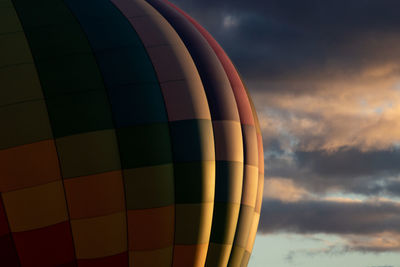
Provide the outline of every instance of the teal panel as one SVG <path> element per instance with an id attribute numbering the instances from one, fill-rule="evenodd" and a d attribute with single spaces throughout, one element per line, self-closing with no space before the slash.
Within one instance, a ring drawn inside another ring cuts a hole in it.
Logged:
<path id="1" fill-rule="evenodd" d="M 91 91 L 65 95 L 58 97 L 47 98 L 47 102 L 50 120 L 52 125 L 54 136 L 59 137 L 85 132 L 87 132 L 113 128 L 113 123 L 111 114 L 109 108 L 109 104 L 107 96 L 104 91 Z"/>
<path id="2" fill-rule="evenodd" d="M 215 201 L 220 202 L 240 203 L 241 199 L 243 179 L 243 163 L 239 162 L 217 161 L 216 164 L 216 172 L 215 197 Z"/>
<path id="3" fill-rule="evenodd" d="M 173 153 L 175 162 L 185 162 L 207 160 L 214 160 L 215 158 L 214 144 L 212 124 L 210 120 L 186 120 L 182 121 L 178 121 L 170 122 L 172 143 L 173 143 Z"/>
<path id="4" fill-rule="evenodd" d="M 25 30 L 29 30 L 35 28 L 46 26 L 52 24 L 66 24 L 75 22 L 75 18 L 71 16 L 70 12 L 64 5 L 63 1 L 59 0 L 38 0 L 34 1 L 28 0 L 13 0 L 14 5 L 21 20 Z"/>
<path id="5" fill-rule="evenodd" d="M 233 242 L 237 224 L 237 221 L 239 213 L 240 205 L 238 204 L 225 203 L 215 202 L 214 205 L 213 220 L 211 234 L 210 238 L 210 242 L 221 244 L 232 244 Z"/>
<path id="6" fill-rule="evenodd" d="M 38 70 L 40 74 L 41 81 L 44 93 L 48 97 L 69 93 L 92 90 L 104 90 L 104 86 L 100 72 L 97 67 L 94 56 L 91 54 L 72 54 L 67 56 L 57 57 L 41 61 L 37 63 Z"/>
<path id="7" fill-rule="evenodd" d="M 76 0 L 64 0 L 74 14 L 85 32 L 93 50 L 110 97 L 110 101 L 116 128 L 128 127 L 135 125 L 160 123 L 167 122 L 167 117 L 163 98 L 157 77 L 151 61 L 143 44 L 138 35 L 128 20 L 114 4 L 107 0 L 88 0 L 84 1 Z"/>
<path id="8" fill-rule="evenodd" d="M 176 203 L 182 204 L 189 203 L 200 203 L 213 201 L 214 197 L 215 179 L 215 162 L 211 161 L 207 161 L 203 162 L 174 163 L 175 185 L 175 199 Z"/>
<path id="9" fill-rule="evenodd" d="M 34 2 L 23 0 L 14 0 L 15 5 L 27 37 L 37 69 L 48 108 L 49 115 L 55 138 L 76 134 L 113 128 L 111 113 L 106 91 L 95 58 L 92 53 L 87 39 L 78 22 L 63 2 L 59 0 L 39 0 Z"/>
<path id="10" fill-rule="evenodd" d="M 48 59 L 52 59 L 73 54 L 91 53 L 90 48 L 86 45 L 81 45 L 87 43 L 87 39 L 77 23 L 73 21 L 67 24 L 54 24 L 54 22 L 49 21 L 51 24 L 41 27 L 28 30 L 25 32 L 29 37 L 30 45 L 33 52 L 34 50 L 34 57 L 36 61 Z"/>

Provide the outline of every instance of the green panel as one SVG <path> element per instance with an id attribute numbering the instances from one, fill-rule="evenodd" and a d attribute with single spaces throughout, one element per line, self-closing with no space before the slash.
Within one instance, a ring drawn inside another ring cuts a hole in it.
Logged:
<path id="1" fill-rule="evenodd" d="M 212 226 L 212 230 L 210 240 L 210 242 L 221 244 L 232 244 L 234 238 L 240 206 L 239 204 L 223 203 L 216 202 L 214 205 L 213 221 Z"/>
<path id="2" fill-rule="evenodd" d="M 207 257 L 205 266 L 208 267 L 226 267 L 229 259 L 230 254 L 232 247 L 232 245 L 227 245 L 212 243 L 210 243 L 208 249 L 207 253 Z"/>
<path id="3" fill-rule="evenodd" d="M 11 33 L 13 32 L 22 31 L 21 24 L 20 26 L 19 20 L 14 8 L 13 9 L 11 1 L 4 1 L 6 4 L 7 2 L 11 5 L 8 7 L 2 6 L 0 3 L 0 16 L 1 20 L 0 27 L 0 35 L 6 33 Z"/>
<path id="4" fill-rule="evenodd" d="M 47 114 L 46 106 L 43 100 L 36 101 L 28 102 L 13 105 L 0 107 L 0 120 L 1 124 L 0 139 L 0 149 L 32 143 L 52 138 L 52 136 Z"/>
<path id="5" fill-rule="evenodd" d="M 235 236 L 234 245 L 234 246 L 238 246 L 242 248 L 246 248 L 254 216 L 254 209 L 255 208 L 242 205 L 240 209 L 238 223 Z"/>
<path id="6" fill-rule="evenodd" d="M 61 0 L 34 0 L 36 1 L 28 0 L 14 0 L 13 2 L 21 19 L 24 21 L 24 26 L 25 30 L 29 30 L 35 28 L 46 26 L 50 24 L 62 24 L 74 22 L 76 18 L 74 18 Z"/>
<path id="7" fill-rule="evenodd" d="M 34 57 L 36 61 L 70 55 L 79 53 L 81 54 L 85 53 L 87 54 L 91 52 L 87 39 L 77 23 L 75 22 L 67 24 L 53 24 L 53 23 L 43 27 L 31 29 L 26 31 L 32 51 L 34 51 Z"/>
<path id="8" fill-rule="evenodd" d="M 14 33 L 0 35 L 0 68 L 3 68 L 7 66 L 12 65 L 27 63 L 32 63 L 33 61 L 30 51 L 23 32 L 16 32 Z"/>
<path id="9" fill-rule="evenodd" d="M 69 135 L 93 131 L 108 129 L 113 129 L 113 123 L 110 111 L 108 99 L 105 91 L 92 91 L 65 95 L 58 97 L 47 98 L 47 102 L 50 120 L 52 124 L 53 132 L 56 138 Z"/>
<path id="10" fill-rule="evenodd" d="M 247 267 L 250 260 L 251 254 L 247 251 L 245 251 L 243 257 L 242 261 L 240 265 L 240 267 Z"/>
<path id="11" fill-rule="evenodd" d="M 175 185 L 175 199 L 176 203 L 184 204 L 185 203 L 194 203 L 211 202 L 214 200 L 215 184 L 215 161 L 204 161 L 202 162 L 180 163 L 174 163 Z"/>
<path id="12" fill-rule="evenodd" d="M 210 120 L 185 120 L 183 121 L 175 121 L 170 123 L 173 146 L 174 161 L 177 162 L 206 160 L 214 160 L 215 158 L 212 124 Z"/>
<path id="13" fill-rule="evenodd" d="M 167 164 L 172 162 L 171 147 L 168 123 L 164 123 L 160 124 L 153 124 L 129 127 L 125 128 L 117 129 L 117 132 L 120 148 L 122 167 L 126 169 L 148 166 Z"/>
<path id="14" fill-rule="evenodd" d="M 174 169 L 172 164 L 168 164 L 166 165 L 154 166 L 150 167 L 131 169 L 123 171 L 125 182 L 126 201 L 127 209 L 142 209 L 162 207 L 174 204 Z"/>
<path id="15" fill-rule="evenodd" d="M 228 264 L 228 267 L 238 267 L 242 266 L 240 265 L 244 256 L 245 252 L 246 252 L 245 249 L 237 246 L 233 246 L 232 249 Z"/>
<path id="16" fill-rule="evenodd" d="M 190 204 L 184 205 L 180 204 L 175 206 L 176 215 L 175 216 L 176 223 L 175 224 L 175 245 L 191 245 L 208 243 L 209 241 L 212 219 L 213 207 L 213 203 L 203 203 L 199 204 Z"/>
<path id="17" fill-rule="evenodd" d="M 12 4 L 11 0 L 0 0 L 0 8 L 13 8 L 13 4 Z"/>
<path id="18" fill-rule="evenodd" d="M 120 169 L 120 164 L 115 132 L 114 130 L 106 130 L 100 131 L 64 137 L 56 140 L 57 148 L 60 160 L 61 168 L 63 177 L 66 178 L 91 175 Z"/>
<path id="19" fill-rule="evenodd" d="M 97 66 L 94 56 L 91 54 L 74 54 L 62 57 L 58 57 L 43 61 L 38 62 L 37 65 L 41 80 L 44 93 L 47 97 L 73 92 L 93 90 L 104 90 L 104 87 L 101 75 Z"/>
<path id="20" fill-rule="evenodd" d="M 33 64 L 23 64 L 21 65 L 16 65 L 5 68 L 0 68 L 0 82 L 1 80 L 0 89 L 0 106 L 12 104 L 25 101 L 34 100 L 38 100 L 43 98 L 41 87 L 37 75 L 35 67 Z"/>

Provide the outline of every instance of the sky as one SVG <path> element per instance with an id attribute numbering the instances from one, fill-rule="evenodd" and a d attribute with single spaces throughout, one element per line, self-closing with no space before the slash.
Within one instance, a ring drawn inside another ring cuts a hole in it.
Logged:
<path id="1" fill-rule="evenodd" d="M 172 0 L 201 23 L 216 39 L 227 52 L 241 74 L 255 102 L 262 128 L 266 168 L 264 198 L 260 224 L 250 267 L 312 267 L 316 266 L 333 267 L 400 267 L 400 119 L 400 15 L 400 1 L 394 0 L 240 0 Z"/>

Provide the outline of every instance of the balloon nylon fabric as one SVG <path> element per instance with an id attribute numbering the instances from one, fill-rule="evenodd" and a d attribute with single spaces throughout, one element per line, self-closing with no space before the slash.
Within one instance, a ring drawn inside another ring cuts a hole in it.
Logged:
<path id="1" fill-rule="evenodd" d="M 169 4 L 158 1 L 132 0 L 37 0 L 3 0 L 0 4 L 0 81 L 3 88 L 0 92 L 0 122 L 4 127 L 0 134 L 0 264 L 6 266 L 202 266 L 247 266 L 258 223 L 262 192 L 263 168 L 261 134 L 254 109 L 235 69 L 218 44 L 191 19 Z"/>

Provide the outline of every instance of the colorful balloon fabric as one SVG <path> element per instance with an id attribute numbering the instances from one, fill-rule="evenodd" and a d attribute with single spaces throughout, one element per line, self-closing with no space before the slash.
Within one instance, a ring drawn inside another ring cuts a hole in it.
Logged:
<path id="1" fill-rule="evenodd" d="M 248 94 L 234 66 L 217 42 L 195 21 L 170 2 L 157 0 L 0 0 L 0 266 L 65 267 L 131 266 L 136 267 L 247 266 L 253 246 L 260 214 L 264 171 L 261 133 L 256 114 Z"/>

